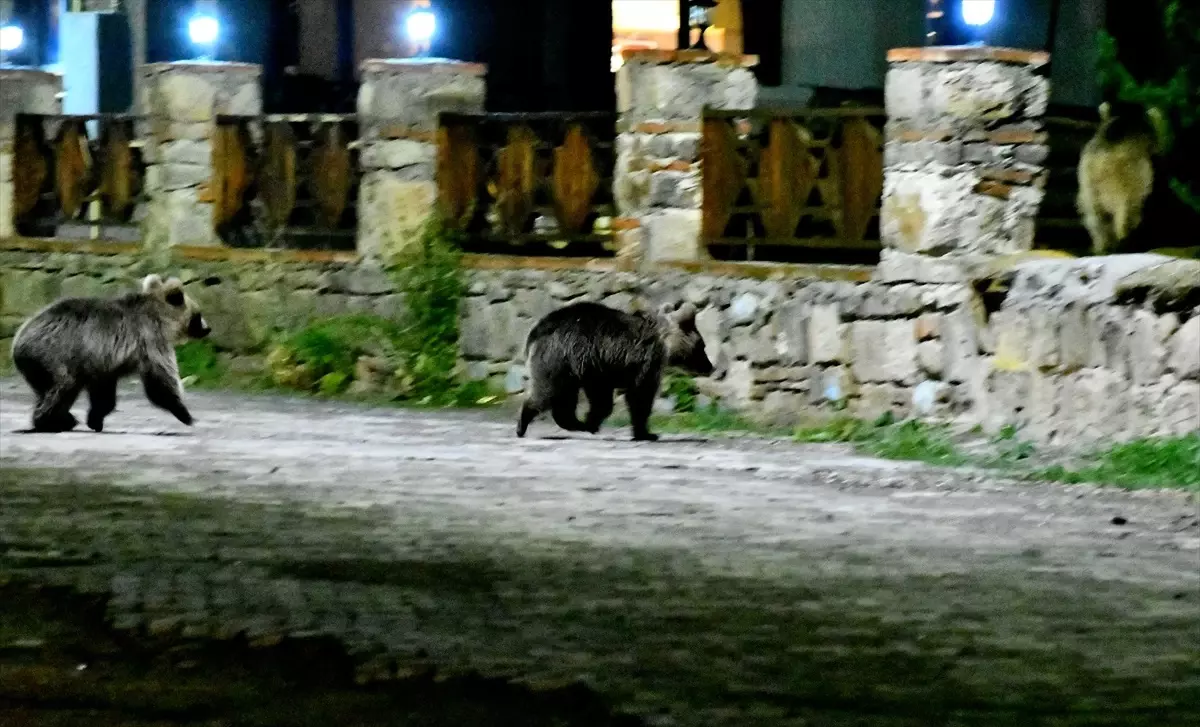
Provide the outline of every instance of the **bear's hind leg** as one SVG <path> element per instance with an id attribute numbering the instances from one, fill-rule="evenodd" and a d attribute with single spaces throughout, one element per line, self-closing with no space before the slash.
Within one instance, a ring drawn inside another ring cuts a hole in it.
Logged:
<path id="1" fill-rule="evenodd" d="M 658 435 L 649 431 L 649 419 L 652 412 L 654 401 L 657 395 L 659 382 L 657 378 L 649 382 L 642 382 L 626 390 L 625 397 L 631 420 L 634 441 L 655 441 L 659 439 Z"/>
<path id="2" fill-rule="evenodd" d="M 87 426 L 95 432 L 103 431 L 104 419 L 116 409 L 116 398 L 117 382 L 115 378 L 97 380 L 89 385 L 88 392 L 90 405 L 87 417 Z"/>
<path id="3" fill-rule="evenodd" d="M 589 409 L 583 425 L 583 430 L 594 434 L 598 433 L 603 422 L 612 414 L 614 393 L 612 388 L 598 385 L 585 386 L 584 391 L 589 403 Z"/>
<path id="4" fill-rule="evenodd" d="M 565 431 L 585 431 L 585 425 L 578 420 L 577 413 L 580 387 L 576 384 L 559 384 L 551 404 L 552 417 L 557 425 Z"/>
<path id="5" fill-rule="evenodd" d="M 82 388 L 72 380 L 65 380 L 57 383 L 40 397 L 33 414 L 33 429 L 38 432 L 51 433 L 63 432 L 73 430 L 79 422 L 70 411 Z"/>

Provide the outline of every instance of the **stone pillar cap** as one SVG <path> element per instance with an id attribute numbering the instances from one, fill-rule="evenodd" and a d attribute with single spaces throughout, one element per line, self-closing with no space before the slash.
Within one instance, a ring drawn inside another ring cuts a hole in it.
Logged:
<path id="1" fill-rule="evenodd" d="M 0 66 L 0 81 L 7 79 L 11 80 L 18 79 L 26 80 L 32 78 L 53 82 L 62 80 L 62 74 L 31 67 L 27 68 L 11 66 Z"/>
<path id="2" fill-rule="evenodd" d="M 710 51 L 685 49 L 679 50 L 645 49 L 629 48 L 621 51 L 622 59 L 626 62 L 640 62 L 656 64 L 671 64 L 692 63 L 696 64 L 709 63 L 749 68 L 758 65 L 760 58 L 756 55 L 748 55 L 728 53 L 718 53 Z"/>
<path id="3" fill-rule="evenodd" d="M 243 71 L 248 72 L 262 72 L 262 66 L 258 64 L 224 61 L 187 60 L 183 61 L 160 62 L 144 64 L 140 67 L 149 72 L 164 72 L 174 70 L 183 70 L 200 73 L 211 72 Z"/>
<path id="4" fill-rule="evenodd" d="M 940 63 L 963 62 L 998 62 L 1029 65 L 1037 67 L 1049 64 L 1050 56 L 1049 52 L 1001 47 L 970 45 L 938 46 L 895 48 L 888 51 L 887 62 L 923 62 Z"/>
<path id="5" fill-rule="evenodd" d="M 389 58 L 385 59 L 365 59 L 360 66 L 360 71 L 364 73 L 397 71 L 406 73 L 419 72 L 429 73 L 450 72 L 467 75 L 480 76 L 486 75 L 487 68 L 486 64 L 439 58 Z"/>

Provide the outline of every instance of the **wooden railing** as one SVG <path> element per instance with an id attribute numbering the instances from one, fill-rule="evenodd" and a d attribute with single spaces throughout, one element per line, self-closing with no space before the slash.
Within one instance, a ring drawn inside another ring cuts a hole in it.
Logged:
<path id="1" fill-rule="evenodd" d="M 878 216 L 883 180 L 882 154 L 884 109 L 848 107 L 784 112 L 765 110 L 705 110 L 702 141 L 703 197 L 702 237 L 710 253 L 717 259 L 865 263 L 878 262 L 880 248 Z"/>
<path id="2" fill-rule="evenodd" d="M 136 215 L 145 198 L 143 181 L 145 166 L 135 117 L 115 114 L 91 115 L 39 115 L 17 114 L 13 144 L 13 191 L 12 220 L 18 234 L 31 237 L 137 239 Z"/>
<path id="3" fill-rule="evenodd" d="M 211 192 L 214 205 L 214 224 L 221 239 L 230 246 L 354 250 L 357 221 L 357 189 L 361 177 L 356 141 L 358 134 L 356 118 L 346 115 L 270 115 L 257 117 L 219 116 L 213 143 L 213 174 Z"/>
<path id="4" fill-rule="evenodd" d="M 609 224 L 614 213 L 612 182 L 614 159 L 615 115 L 610 113 L 442 114 L 439 127 L 437 172 L 439 205 L 443 216 L 450 225 L 464 233 L 469 251 L 498 253 L 515 252 L 526 255 L 582 256 L 612 256 L 612 234 Z"/>

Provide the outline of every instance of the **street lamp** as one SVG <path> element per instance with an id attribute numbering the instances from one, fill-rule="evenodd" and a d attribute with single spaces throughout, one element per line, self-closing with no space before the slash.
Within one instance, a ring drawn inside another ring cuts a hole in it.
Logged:
<path id="1" fill-rule="evenodd" d="M 196 3 L 196 12 L 189 18 L 187 28 L 190 41 L 200 52 L 200 58 L 211 60 L 215 55 L 216 44 L 220 34 L 220 23 L 216 13 L 215 2 L 201 2 Z"/>
<path id="2" fill-rule="evenodd" d="M 963 22 L 967 25 L 975 27 L 982 27 L 991 22 L 995 14 L 996 0 L 962 0 L 961 10 Z"/>
<path id="3" fill-rule="evenodd" d="M 6 24 L 0 27 L 0 52 L 11 53 L 18 51 L 24 44 L 24 31 L 19 25 L 13 24 Z"/>
<path id="4" fill-rule="evenodd" d="M 709 50 L 705 40 L 705 32 L 711 25 L 712 10 L 717 4 L 715 0 L 690 0 L 689 11 L 689 24 L 690 28 L 699 30 L 697 41 L 691 45 L 691 49 L 700 50 Z"/>
<path id="5" fill-rule="evenodd" d="M 405 33 L 410 41 L 415 46 L 418 56 L 429 49 L 437 30 L 437 17 L 427 3 L 422 3 L 408 13 L 404 21 Z"/>

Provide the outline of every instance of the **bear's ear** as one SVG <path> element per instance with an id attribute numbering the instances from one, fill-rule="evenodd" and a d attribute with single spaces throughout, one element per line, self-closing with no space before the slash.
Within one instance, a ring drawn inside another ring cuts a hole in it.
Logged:
<path id="1" fill-rule="evenodd" d="M 678 324 L 683 327 L 690 327 L 694 325 L 697 311 L 694 305 L 690 302 L 686 302 L 680 306 L 674 314 L 675 319 Z"/>
<path id="2" fill-rule="evenodd" d="M 142 292 L 146 294 L 156 293 L 163 287 L 163 279 L 158 274 L 151 274 L 143 278 L 141 285 Z"/>
<path id="3" fill-rule="evenodd" d="M 658 309 L 661 315 L 667 317 L 674 317 L 676 307 L 674 303 L 667 302 L 661 304 Z"/>
<path id="4" fill-rule="evenodd" d="M 164 300 L 170 305 L 176 307 L 184 307 L 186 300 L 185 295 L 181 281 L 177 278 L 173 277 L 164 282 L 161 286 L 159 292 L 163 294 Z"/>
<path id="5" fill-rule="evenodd" d="M 1107 121 L 1111 117 L 1112 109 L 1110 102 L 1105 102 L 1100 105 L 1099 109 L 1099 113 L 1101 121 Z"/>

